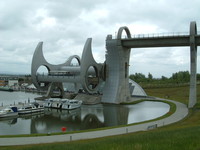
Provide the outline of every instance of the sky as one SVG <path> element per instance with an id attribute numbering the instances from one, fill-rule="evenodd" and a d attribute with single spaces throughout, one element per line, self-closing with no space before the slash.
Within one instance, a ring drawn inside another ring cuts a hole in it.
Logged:
<path id="1" fill-rule="evenodd" d="M 140 34 L 189 32 L 189 26 L 191 21 L 197 21 L 197 31 L 200 26 L 200 0 L 147 0 L 143 1 L 139 0 L 89 0 L 85 1 L 79 0 L 75 0 L 71 1 L 67 0 L 0 0 L 0 73 L 8 73 L 31 74 L 31 64 L 34 51 L 37 45 L 40 41 L 44 41 L 43 48 L 44 56 L 49 63 L 56 64 L 64 63 L 71 55 L 77 55 L 81 56 L 87 38 L 92 38 L 92 51 L 96 62 L 101 63 L 105 62 L 105 39 L 108 34 L 112 34 L 114 37 L 121 26 L 127 26 L 132 35 Z M 190 70 L 190 51 L 189 47 L 176 47 L 172 48 L 143 48 L 131 50 L 129 74 L 142 73 L 147 76 L 149 72 L 156 78 L 163 76 L 170 77 L 174 72 Z M 200 73 L 200 67 L 198 67 L 197 72 Z M 199 58 L 200 52 L 197 53 Z"/>

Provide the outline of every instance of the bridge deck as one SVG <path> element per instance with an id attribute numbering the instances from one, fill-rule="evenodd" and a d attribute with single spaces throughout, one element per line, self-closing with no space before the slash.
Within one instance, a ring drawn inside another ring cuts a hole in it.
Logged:
<path id="1" fill-rule="evenodd" d="M 176 36 L 169 36 L 147 37 L 139 37 L 128 39 L 122 39 L 122 45 L 126 47 L 133 48 L 142 48 L 159 47 L 171 47 L 186 46 L 190 46 L 190 36 L 188 35 L 180 35 Z M 200 46 L 200 35 L 196 35 L 195 38 L 197 47 L 198 46 Z"/>

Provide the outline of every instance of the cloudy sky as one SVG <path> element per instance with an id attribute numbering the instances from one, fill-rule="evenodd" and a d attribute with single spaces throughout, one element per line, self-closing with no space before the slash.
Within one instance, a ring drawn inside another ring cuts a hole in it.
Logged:
<path id="1" fill-rule="evenodd" d="M 89 0 L 85 1 L 81 0 L 0 0 L 0 73 L 30 73 L 32 57 L 38 42 L 43 41 L 44 43 L 43 49 L 45 58 L 49 63 L 56 64 L 65 62 L 69 56 L 76 54 L 80 56 L 87 38 L 93 38 L 92 48 L 94 57 L 97 62 L 104 62 L 105 58 L 105 37 L 109 34 L 115 35 L 120 26 L 127 26 L 133 35 L 138 34 L 165 33 L 172 32 L 188 32 L 190 21 L 195 21 L 200 28 L 200 0 L 147 0 L 143 1 L 139 0 Z M 181 48 L 162 48 L 140 49 L 132 49 L 130 61 L 130 73 L 140 72 L 146 75 L 150 72 L 155 77 L 160 77 L 163 75 L 168 77 L 175 72 L 189 70 L 189 47 Z M 198 72 L 200 72 L 200 67 L 198 67 Z"/>

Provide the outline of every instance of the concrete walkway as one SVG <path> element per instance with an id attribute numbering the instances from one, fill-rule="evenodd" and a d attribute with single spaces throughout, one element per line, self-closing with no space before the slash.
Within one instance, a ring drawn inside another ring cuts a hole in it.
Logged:
<path id="1" fill-rule="evenodd" d="M 170 100 L 165 100 L 168 101 L 175 103 L 177 107 L 176 112 L 169 117 L 156 121 L 154 121 L 142 124 L 129 126 L 116 128 L 103 130 L 87 132 L 77 133 L 68 134 L 58 135 L 47 136 L 29 137 L 24 137 L 4 138 L 0 138 L 0 146 L 7 146 L 20 145 L 37 144 L 46 143 L 63 142 L 85 139 L 90 139 L 102 137 L 117 135 L 131 133 L 139 131 L 144 131 L 152 129 L 174 123 L 179 121 L 186 117 L 188 113 L 188 109 L 187 106 L 181 103 Z"/>

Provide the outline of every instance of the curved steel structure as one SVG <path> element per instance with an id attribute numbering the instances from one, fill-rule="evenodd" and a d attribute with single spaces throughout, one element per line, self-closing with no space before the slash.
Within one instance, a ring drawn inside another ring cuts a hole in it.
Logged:
<path id="1" fill-rule="evenodd" d="M 112 35 L 108 35 L 106 39 L 106 60 L 103 64 L 101 63 L 97 63 L 93 58 L 91 45 L 92 43 L 92 39 L 88 38 L 85 44 L 82 55 L 81 59 L 76 55 L 70 57 L 65 63 L 58 65 L 52 65 L 48 63 L 45 59 L 43 55 L 42 48 L 42 42 L 40 42 L 36 48 L 34 55 L 33 54 L 31 73 L 33 82 L 36 87 L 41 89 L 45 89 L 54 83 L 62 89 L 60 82 L 69 82 L 74 83 L 78 92 L 79 86 L 77 85 L 81 85 L 85 92 L 94 93 L 98 92 L 98 88 L 104 80 L 105 84 L 103 88 L 103 95 L 101 101 L 105 103 L 114 103 L 118 104 L 122 102 L 129 101 L 130 97 L 129 78 L 129 64 L 130 52 L 131 48 L 165 47 L 184 46 L 190 46 L 191 73 L 190 80 L 190 93 L 188 106 L 191 108 L 195 105 L 197 101 L 196 96 L 196 81 L 197 59 L 197 48 L 200 44 L 200 35 L 197 34 L 196 22 L 190 22 L 190 35 L 179 35 L 151 37 L 141 37 L 131 38 L 131 33 L 127 27 L 123 27 L 119 28 L 116 39 L 112 39 Z M 37 71 L 40 66 L 45 66 L 48 71 L 48 75 L 41 75 L 37 74 Z M 77 59 L 79 66 L 70 66 L 72 59 Z M 125 31 L 127 38 L 122 38 L 123 31 Z M 41 87 L 41 83 L 44 85 Z"/>
<path id="2" fill-rule="evenodd" d="M 104 78 L 102 73 L 103 69 L 103 64 L 97 63 L 94 59 L 92 54 L 92 50 L 91 46 L 92 42 L 92 38 L 88 38 L 85 44 L 82 55 L 81 59 L 81 63 L 80 74 L 81 82 L 83 89 L 89 93 L 96 93 L 100 84 L 103 80 L 103 78 Z M 92 75 L 89 70 L 93 70 L 93 71 Z"/>
<path id="3" fill-rule="evenodd" d="M 50 79 L 45 80 L 45 77 L 48 78 L 48 76 L 53 76 L 53 72 L 54 73 L 56 72 L 57 74 L 62 71 L 67 73 L 67 71 L 65 71 L 65 67 L 68 66 L 70 66 L 71 62 L 75 57 L 79 63 L 80 66 L 80 57 L 76 55 L 69 57 L 69 58 L 65 63 L 57 65 L 53 65 L 47 62 L 45 58 L 44 59 L 43 51 L 42 46 L 43 48 L 43 42 L 39 42 L 36 48 L 32 59 L 31 74 L 32 79 L 33 83 L 37 88 L 42 90 L 43 89 L 47 89 L 49 87 L 49 83 L 53 82 L 57 82 L 57 79 L 53 79 L 49 78 Z M 48 71 L 48 75 L 43 75 L 43 80 L 39 78 L 42 78 L 41 75 L 37 74 L 38 68 L 42 66 L 44 66 L 46 67 Z M 41 82 L 45 83 L 41 86 Z M 44 79 L 44 82 L 43 81 Z"/>
<path id="4" fill-rule="evenodd" d="M 63 91 L 62 82 L 69 82 L 74 83 L 76 88 L 80 88 L 79 84 L 81 84 L 84 90 L 89 93 L 96 93 L 100 84 L 103 80 L 104 78 L 102 73 L 103 71 L 103 64 L 97 63 L 94 59 L 92 54 L 91 45 L 92 39 L 88 38 L 84 47 L 83 52 L 81 60 L 79 56 L 75 55 L 72 56 L 68 58 L 68 59 L 65 63 L 57 65 L 53 65 L 48 63 L 44 57 L 42 48 L 43 42 L 40 42 L 37 46 L 34 53 L 32 61 L 31 74 L 33 83 L 37 88 L 43 90 L 47 90 L 49 87 L 49 95 L 52 91 L 53 86 L 58 86 L 62 93 L 64 93 Z M 47 74 L 38 74 L 37 71 L 41 66 L 45 66 L 47 68 L 48 72 Z M 74 58 L 78 61 L 79 66 L 72 66 L 71 63 Z"/>

